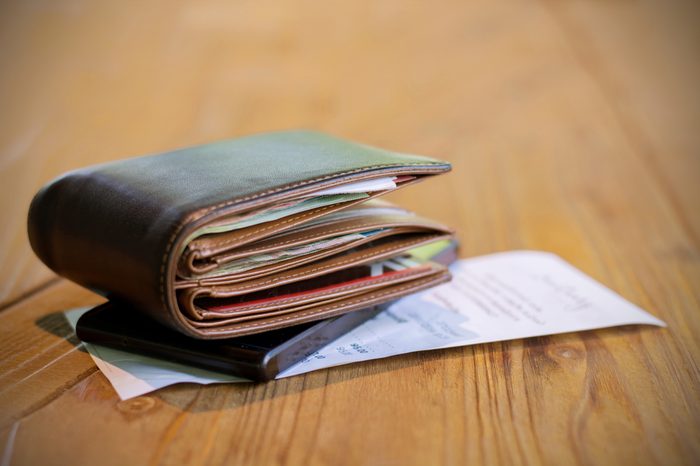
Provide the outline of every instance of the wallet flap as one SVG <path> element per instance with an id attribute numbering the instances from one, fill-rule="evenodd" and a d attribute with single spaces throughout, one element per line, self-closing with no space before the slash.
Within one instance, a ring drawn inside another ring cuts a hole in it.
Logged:
<path id="1" fill-rule="evenodd" d="M 383 287 L 357 295 L 353 294 L 341 299 L 328 303 L 323 302 L 315 306 L 305 308 L 298 311 L 230 324 L 210 327 L 200 326 L 197 330 L 205 338 L 233 337 L 262 332 L 290 325 L 330 318 L 348 312 L 387 302 L 446 282 L 450 280 L 450 273 L 446 269 L 427 277 L 391 286 Z"/>

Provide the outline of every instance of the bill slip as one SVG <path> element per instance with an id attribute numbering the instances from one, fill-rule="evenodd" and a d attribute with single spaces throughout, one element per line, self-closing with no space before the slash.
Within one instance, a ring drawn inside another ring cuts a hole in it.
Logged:
<path id="1" fill-rule="evenodd" d="M 451 268 L 453 278 L 451 282 L 399 300 L 381 313 L 280 374 L 277 378 L 290 377 L 325 368 L 413 352 L 634 324 L 644 324 L 664 327 L 665 323 L 631 303 L 578 270 L 554 254 L 535 251 L 512 251 L 457 261 Z M 188 382 L 198 383 L 247 382 L 240 378 L 85 343 L 86 348 L 122 399 L 138 396 L 175 383 Z M 68 321 L 74 326 L 85 308 L 67 312 Z"/>

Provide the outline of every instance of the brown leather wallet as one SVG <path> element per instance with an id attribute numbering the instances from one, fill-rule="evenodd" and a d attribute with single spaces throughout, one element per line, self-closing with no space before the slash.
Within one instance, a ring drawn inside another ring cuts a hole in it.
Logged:
<path id="1" fill-rule="evenodd" d="M 289 131 L 257 135 L 89 167 L 65 174 L 42 188 L 31 203 L 28 224 L 30 242 L 37 255 L 55 272 L 115 300 L 124 301 L 173 328 L 194 337 L 209 339 L 246 335 L 333 316 L 385 302 L 449 280 L 450 274 L 444 266 L 421 259 L 419 249 L 452 238 L 451 229 L 374 198 L 450 169 L 450 164 L 425 157 L 391 152 L 308 131 Z"/>

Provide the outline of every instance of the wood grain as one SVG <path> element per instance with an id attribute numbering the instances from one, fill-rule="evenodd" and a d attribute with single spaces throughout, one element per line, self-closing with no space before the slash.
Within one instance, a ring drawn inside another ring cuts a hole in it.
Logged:
<path id="1" fill-rule="evenodd" d="M 64 0 L 0 3 L 0 202 L 5 222 L 0 234 L 0 337 L 0 464 L 699 464 L 700 460 L 700 317 L 700 133 L 699 6 L 691 2 L 402 2 L 97 2 Z M 438 156 L 454 163 L 452 175 L 392 194 L 391 199 L 458 228 L 464 257 L 518 248 L 551 250 L 670 324 L 666 330 L 628 327 L 415 354 L 327 370 L 265 384 L 172 387 L 122 403 L 62 320 L 60 311 L 99 302 L 101 298 L 53 275 L 35 259 L 26 240 L 25 221 L 28 202 L 40 185 L 62 172 L 83 165 L 261 131 L 300 127 L 313 128 L 389 148 Z"/>

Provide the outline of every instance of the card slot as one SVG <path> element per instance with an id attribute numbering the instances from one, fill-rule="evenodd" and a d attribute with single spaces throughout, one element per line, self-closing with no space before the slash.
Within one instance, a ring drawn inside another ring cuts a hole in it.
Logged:
<path id="1" fill-rule="evenodd" d="M 371 288 L 422 276 L 434 272 L 435 264 L 427 263 L 402 270 L 390 271 L 377 276 L 369 276 L 369 267 L 362 267 L 357 269 L 365 269 L 363 275 L 352 278 L 344 274 L 343 280 L 337 283 L 325 284 L 313 280 L 313 288 L 299 291 L 290 290 L 272 295 L 264 292 L 252 293 L 248 295 L 240 296 L 233 300 L 204 298 L 195 303 L 203 319 L 254 312 L 262 312 L 281 307 L 287 307 L 320 299 L 338 294 L 344 294 L 360 288 Z"/>
<path id="2" fill-rule="evenodd" d="M 450 275 L 446 268 L 443 272 L 403 284 L 391 286 L 337 301 L 328 305 L 323 304 L 301 311 L 288 313 L 283 315 L 264 318 L 226 325 L 220 324 L 215 327 L 202 326 L 203 322 L 189 321 L 190 325 L 198 329 L 208 338 L 218 338 L 222 335 L 229 337 L 242 336 L 284 327 L 292 323 L 297 324 L 329 318 L 349 312 L 384 303 L 449 281 Z"/>
<path id="3" fill-rule="evenodd" d="M 340 245 L 335 249 L 320 251 L 304 256 L 297 257 L 290 260 L 266 266 L 238 274 L 230 274 L 205 277 L 179 278 L 175 284 L 175 290 L 183 290 L 204 287 L 232 285 L 291 269 L 340 254 L 347 253 L 352 250 L 363 251 L 386 244 L 391 239 L 399 236 L 413 234 L 415 238 L 416 232 L 405 231 L 401 230 L 384 232 L 371 237 Z M 426 234 L 435 235 L 431 232 Z"/>
<path id="4" fill-rule="evenodd" d="M 334 249 L 330 249 L 316 252 L 303 256 L 295 257 L 288 260 L 273 264 L 265 265 L 245 272 L 201 277 L 194 277 L 187 279 L 180 278 L 177 289 L 193 288 L 199 286 L 205 286 L 228 285 L 266 276 L 281 271 L 303 265 L 357 248 L 369 248 L 373 241 L 379 240 L 387 235 L 383 235 L 379 237 L 366 238 L 341 245 Z"/>
<path id="5" fill-rule="evenodd" d="M 178 274 L 186 276 L 190 273 L 201 274 L 214 270 L 218 265 L 213 257 L 228 249 L 248 244 L 310 220 L 350 207 L 366 200 L 365 198 L 311 210 L 271 222 L 225 233 L 217 234 L 215 239 L 209 243 L 192 246 L 188 245 L 182 255 L 178 265 Z"/>
<path id="6" fill-rule="evenodd" d="M 231 317 L 214 321 L 208 321 L 206 320 L 198 321 L 197 326 L 200 328 L 215 328 L 223 325 L 227 325 L 259 320 L 262 318 L 268 318 L 302 311 L 306 309 L 317 307 L 319 303 L 311 303 L 311 304 L 303 306 L 287 308 L 283 308 L 263 314 L 244 315 L 239 317 Z M 347 296 L 340 296 L 336 298 L 332 298 L 323 301 L 323 304 L 331 304 L 341 300 Z"/>
<path id="7" fill-rule="evenodd" d="M 389 241 L 379 245 L 356 251 L 347 252 L 343 255 L 320 260 L 311 264 L 284 271 L 265 277 L 249 280 L 239 283 L 206 283 L 200 279 L 198 286 L 179 290 L 177 294 L 181 310 L 191 316 L 195 316 L 194 298 L 206 296 L 225 298 L 236 296 L 256 291 L 263 290 L 324 275 L 351 267 L 363 265 L 392 257 L 412 248 L 449 238 L 450 234 L 431 234 L 414 236 L 399 240 Z"/>
<path id="8" fill-rule="evenodd" d="M 194 239 L 183 246 L 183 252 L 178 263 L 178 271 L 182 269 L 202 273 L 215 268 L 215 264 L 208 263 L 207 259 L 227 249 L 231 249 L 251 243 L 273 235 L 281 231 L 290 229 L 319 217 L 343 210 L 349 207 L 368 202 L 386 193 L 388 191 L 379 191 L 371 193 L 366 197 L 305 212 L 271 222 L 272 225 L 262 224 L 226 233 L 217 234 L 213 240 L 209 237 L 205 237 Z M 396 190 L 418 182 L 428 175 L 419 173 L 410 173 L 410 176 L 396 172 L 396 188 L 392 192 Z M 354 177 L 352 181 L 366 180 L 387 175 L 377 173 L 370 176 Z M 336 182 L 319 188 L 320 191 L 325 188 L 345 184 Z M 295 197 L 286 197 L 279 200 L 291 200 Z M 306 194 L 302 192 L 297 195 Z M 221 220 L 212 220 L 216 222 Z"/>
<path id="9" fill-rule="evenodd" d="M 234 283 L 266 276 L 286 269 L 289 269 L 303 265 L 328 257 L 338 254 L 351 249 L 360 247 L 373 241 L 386 236 L 388 233 L 384 235 L 379 234 L 373 237 L 355 240 L 326 250 L 318 251 L 305 255 L 288 259 L 277 263 L 265 265 L 243 272 L 231 274 L 225 274 L 201 279 L 201 283 L 208 283 L 208 280 L 213 280 L 224 281 L 227 283 Z"/>
<path id="10" fill-rule="evenodd" d="M 331 290 L 321 291 L 309 299 L 291 299 L 283 303 L 256 308 L 251 308 L 234 312 L 214 312 L 198 309 L 201 320 L 198 324 L 202 327 L 211 327 L 263 318 L 294 312 L 298 312 L 310 308 L 333 303 L 346 298 L 350 295 L 357 295 L 377 289 L 411 281 L 441 272 L 441 267 L 434 264 L 425 264 L 425 266 L 416 267 L 416 270 L 406 270 L 393 272 L 394 275 L 383 278 L 379 277 L 375 280 L 365 283 L 357 283 L 341 287 L 336 291 Z"/>
<path id="11" fill-rule="evenodd" d="M 411 234 L 432 234 L 432 230 L 416 227 L 389 229 L 370 236 L 346 242 L 324 249 L 280 260 L 280 261 L 267 264 L 263 263 L 247 270 L 226 272 L 225 269 L 228 264 L 222 264 L 222 270 L 220 274 L 216 274 L 216 269 L 206 276 L 200 277 L 190 277 L 201 283 L 210 283 L 223 280 L 227 283 L 233 283 L 269 275 L 278 271 L 303 265 L 369 244 L 373 244 L 385 238 L 390 238 Z"/>
<path id="12" fill-rule="evenodd" d="M 324 216 L 357 205 L 365 203 L 388 192 L 389 191 L 378 191 L 369 193 L 364 197 L 324 206 L 297 213 L 275 220 L 235 230 L 213 234 L 206 235 L 193 240 L 187 245 L 188 249 L 199 251 L 201 257 L 208 257 L 232 246 L 249 242 L 250 236 L 257 236 L 257 232 L 267 232 L 267 236 L 271 236 L 270 230 L 274 229 L 269 226 L 284 225 L 285 230 L 289 229 L 298 224 L 308 222 L 323 215 Z M 290 219 L 301 219 L 303 222 L 287 221 Z M 321 215 L 316 215 L 319 211 Z"/>
<path id="13" fill-rule="evenodd" d="M 220 265 L 236 259 L 256 254 L 268 253 L 286 248 L 300 246 L 305 244 L 338 236 L 387 228 L 417 231 L 428 230 L 450 232 L 451 230 L 437 223 L 412 215 L 405 215 L 389 216 L 385 215 L 374 217 L 364 217 L 329 225 L 321 224 L 307 230 L 288 233 L 283 233 L 248 246 L 236 249 L 213 258 Z"/>
<path id="14" fill-rule="evenodd" d="M 288 279 L 302 277 L 307 273 L 314 273 L 314 276 L 324 274 L 326 270 L 331 270 L 337 267 L 362 265 L 403 252 L 418 245 L 432 242 L 444 238 L 445 234 L 430 232 L 408 232 L 400 234 L 390 235 L 377 238 L 370 238 L 360 244 L 356 244 L 340 251 L 326 254 L 322 257 L 318 256 L 312 258 L 294 266 L 282 267 L 273 272 L 260 274 L 253 277 L 240 277 L 225 275 L 215 277 L 199 278 L 191 281 L 199 286 L 214 288 L 221 291 L 226 290 L 232 291 L 241 289 L 256 288 L 261 285 L 275 286 Z"/>

